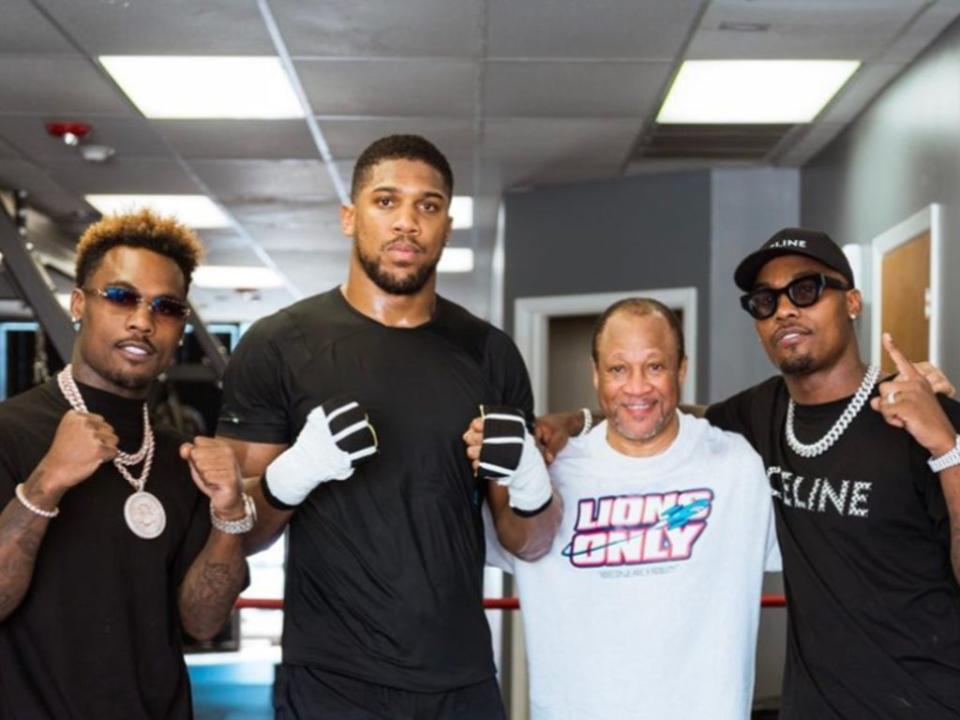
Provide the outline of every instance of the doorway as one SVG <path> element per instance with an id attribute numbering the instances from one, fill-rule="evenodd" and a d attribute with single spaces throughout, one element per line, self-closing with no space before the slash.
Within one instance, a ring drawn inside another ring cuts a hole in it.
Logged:
<path id="1" fill-rule="evenodd" d="M 872 363 L 880 365 L 884 372 L 895 372 L 893 362 L 882 350 L 881 337 L 884 332 L 890 332 L 899 348 L 914 362 L 925 361 L 940 365 L 940 249 L 942 241 L 941 207 L 934 204 L 871 240 L 871 336 L 870 340 Z"/>

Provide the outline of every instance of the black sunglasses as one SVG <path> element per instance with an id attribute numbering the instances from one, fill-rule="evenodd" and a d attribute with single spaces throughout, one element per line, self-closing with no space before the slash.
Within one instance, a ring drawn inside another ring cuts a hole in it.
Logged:
<path id="1" fill-rule="evenodd" d="M 191 311 L 187 304 L 175 298 L 164 296 L 155 297 L 148 301 L 137 291 L 120 286 L 107 286 L 100 289 L 92 289 L 84 288 L 83 292 L 97 295 L 112 305 L 129 310 L 137 308 L 141 303 L 145 303 L 150 311 L 157 316 L 171 319 L 182 320 L 188 317 Z"/>
<path id="2" fill-rule="evenodd" d="M 819 273 L 799 277 L 780 289 L 768 288 L 759 288 L 741 296 L 740 301 L 742 307 L 754 318 L 760 320 L 766 319 L 774 315 L 777 309 L 781 295 L 786 294 L 790 301 L 798 308 L 803 308 L 811 306 L 818 302 L 826 288 L 845 290 L 850 289 L 845 283 L 835 278 Z"/>

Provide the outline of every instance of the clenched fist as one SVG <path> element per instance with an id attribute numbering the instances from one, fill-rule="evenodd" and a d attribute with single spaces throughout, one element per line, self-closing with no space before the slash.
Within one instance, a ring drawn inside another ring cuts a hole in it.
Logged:
<path id="1" fill-rule="evenodd" d="M 197 436 L 192 443 L 183 443 L 180 448 L 180 456 L 188 462 L 194 482 L 203 493 L 210 498 L 211 506 L 220 518 L 228 521 L 245 517 L 245 510 L 242 493 L 241 469 L 232 449 L 226 442 L 219 439 Z"/>
<path id="2" fill-rule="evenodd" d="M 51 445 L 38 467 L 43 473 L 43 483 L 51 492 L 62 493 L 91 476 L 102 463 L 116 457 L 118 450 L 118 438 L 110 424 L 100 415 L 80 412 L 71 409 L 62 417 Z"/>

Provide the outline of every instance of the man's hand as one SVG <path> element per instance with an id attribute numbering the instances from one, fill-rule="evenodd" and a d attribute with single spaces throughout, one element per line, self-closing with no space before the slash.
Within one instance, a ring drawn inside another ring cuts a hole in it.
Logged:
<path id="1" fill-rule="evenodd" d="M 545 460 L 548 465 L 553 462 L 556 456 L 565 446 L 571 437 L 578 435 L 583 430 L 583 414 L 579 411 L 571 411 L 545 415 L 536 419 L 534 434 Z"/>
<path id="2" fill-rule="evenodd" d="M 90 477 L 102 463 L 115 457 L 118 451 L 118 439 L 112 427 L 100 415 L 68 410 L 61 420 L 50 447 L 38 466 L 38 470 L 42 471 L 38 480 L 47 492 L 59 495 Z"/>
<path id="3" fill-rule="evenodd" d="M 180 456 L 188 462 L 193 480 L 202 493 L 210 498 L 211 507 L 222 520 L 235 520 L 243 518 L 246 513 L 242 497 L 242 480 L 239 464 L 231 447 L 222 440 L 198 436 L 193 443 L 183 443 L 180 448 Z"/>
<path id="4" fill-rule="evenodd" d="M 356 466 L 376 454 L 378 450 L 377 436 L 363 407 L 356 401 L 348 397 L 339 397 L 326 402 L 311 411 L 295 443 L 283 452 L 268 466 L 263 484 L 271 496 L 289 508 L 297 506 L 320 484 L 333 480 L 345 480 L 352 476 Z"/>
<path id="5" fill-rule="evenodd" d="M 956 388 L 939 368 L 926 361 L 913 364 L 916 368 L 924 377 L 932 387 L 935 394 L 942 395 L 949 398 L 953 398 L 956 393 Z"/>
<path id="6" fill-rule="evenodd" d="M 552 494 L 552 488 L 542 456 L 532 436 L 527 432 L 525 416 L 521 410 L 502 406 L 481 406 L 482 419 L 473 422 L 464 435 L 464 440 L 468 445 L 468 457 L 474 461 L 474 467 L 479 475 L 508 490 L 510 508 L 523 513 L 534 513 L 543 510 L 550 501 Z M 477 447 L 477 435 L 478 429 L 480 434 L 479 447 Z"/>
<path id="7" fill-rule="evenodd" d="M 483 433 L 483 417 L 478 417 L 473 419 L 462 437 L 466 447 L 466 454 L 471 463 L 475 476 L 479 471 L 479 457 L 482 449 Z"/>
<path id="8" fill-rule="evenodd" d="M 916 366 L 907 359 L 895 345 L 889 333 L 884 333 L 882 340 L 884 347 L 897 367 L 898 375 L 893 379 L 879 384 L 880 396 L 871 400 L 871 407 L 882 414 L 888 424 L 905 430 L 935 458 L 954 448 L 957 434 L 938 401 L 931 385 Z"/>

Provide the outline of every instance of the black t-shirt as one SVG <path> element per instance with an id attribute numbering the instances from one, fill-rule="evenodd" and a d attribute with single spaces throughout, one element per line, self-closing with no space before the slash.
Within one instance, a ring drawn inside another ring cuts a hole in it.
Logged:
<path id="1" fill-rule="evenodd" d="M 442 691 L 483 681 L 494 674 L 489 630 L 482 608 L 482 578 L 485 552 L 480 507 L 486 489 L 473 475 L 461 436 L 481 403 L 505 404 L 533 412 L 529 379 L 517 349 L 505 334 L 440 297 L 432 321 L 413 329 L 389 328 L 359 313 L 335 289 L 296 304 L 256 323 L 245 335 L 227 367 L 219 434 L 254 442 L 293 443 L 313 407 L 334 396 L 350 394 L 364 406 L 379 438 L 379 453 L 357 469 L 350 479 L 323 483 L 299 506 L 290 523 L 285 596 L 284 662 L 319 668 L 369 682 L 414 691 Z"/>
<path id="2" fill-rule="evenodd" d="M 715 425 L 744 434 L 764 460 L 774 495 L 788 606 L 788 643 L 781 716 L 784 720 L 807 719 L 960 718 L 960 593 L 951 568 L 949 549 L 949 517 L 939 479 L 926 465 L 930 455 L 905 431 L 888 425 L 880 414 L 866 405 L 831 448 L 817 458 L 805 459 L 790 451 L 783 436 L 789 395 L 782 377 L 776 377 L 709 408 L 707 417 Z M 811 443 L 824 436 L 849 403 L 849 398 L 821 405 L 796 407 L 795 432 L 800 442 Z M 940 400 L 955 427 L 960 425 L 960 404 Z"/>
<path id="3" fill-rule="evenodd" d="M 179 584 L 209 535 L 209 506 L 206 497 L 198 491 L 177 451 L 181 440 L 171 431 L 157 428 L 154 463 L 145 489 L 162 501 L 168 522 L 160 537 L 147 541 L 134 535 L 124 521 L 124 503 L 134 490 L 111 463 L 105 463 L 91 476 L 62 497 L 59 516 L 51 520 L 39 551 L 31 584 L 21 604 L 0 625 L 0 720 L 179 720 L 192 717 L 190 687 L 181 649 L 181 630 L 176 595 Z M 15 484 L 25 481 L 48 450 L 60 420 L 70 407 L 53 380 L 0 404 L 0 507 L 6 507 L 14 496 Z M 118 435 L 122 450 L 134 453 L 142 441 L 142 403 L 80 385 L 81 391 L 90 411 L 104 416 Z"/>

